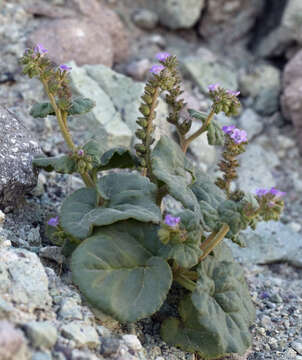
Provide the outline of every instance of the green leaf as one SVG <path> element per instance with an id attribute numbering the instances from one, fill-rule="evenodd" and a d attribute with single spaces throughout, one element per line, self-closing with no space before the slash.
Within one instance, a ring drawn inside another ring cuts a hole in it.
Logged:
<path id="1" fill-rule="evenodd" d="M 157 144 L 151 154 L 151 163 L 153 175 L 162 183 L 166 184 L 170 195 L 182 203 L 184 207 L 193 211 L 199 211 L 198 201 L 189 186 L 192 181 L 192 177 L 194 177 L 194 169 L 192 163 L 187 158 L 175 141 L 166 136 L 162 136 Z"/>
<path id="2" fill-rule="evenodd" d="M 73 98 L 71 106 L 68 110 L 68 115 L 81 115 L 91 111 L 94 106 L 95 108 L 95 102 L 89 98 L 79 97 L 74 99 Z"/>
<path id="3" fill-rule="evenodd" d="M 30 111 L 30 115 L 34 117 L 35 118 L 44 118 L 49 115 L 55 115 L 55 112 L 51 104 L 47 102 L 43 102 L 45 103 L 37 103 L 33 105 Z"/>
<path id="4" fill-rule="evenodd" d="M 188 112 L 190 116 L 196 119 L 201 120 L 203 121 L 207 119 L 208 115 L 206 112 L 200 112 L 193 109 L 188 109 Z"/>
<path id="5" fill-rule="evenodd" d="M 203 226 L 204 230 L 209 232 L 212 231 L 217 230 L 217 227 L 220 222 L 219 216 L 217 210 L 205 201 L 201 200 L 199 203 L 201 211 L 201 222 Z"/>
<path id="6" fill-rule="evenodd" d="M 33 161 L 33 165 L 36 167 L 41 168 L 49 172 L 54 171 L 54 170 L 59 173 L 64 174 L 71 174 L 75 172 L 76 172 L 76 163 L 70 156 L 66 155 L 60 155 L 62 156 L 52 157 L 36 157 Z"/>
<path id="7" fill-rule="evenodd" d="M 99 171 L 117 168 L 128 168 L 130 169 L 135 168 L 139 165 L 139 161 L 137 157 L 128 149 L 123 147 L 117 147 L 109 150 L 104 153 L 101 158 L 100 161 L 98 168 Z"/>
<path id="8" fill-rule="evenodd" d="M 225 136 L 217 121 L 213 120 L 212 120 L 209 125 L 207 129 L 207 134 L 208 142 L 210 145 L 214 145 L 223 146 L 225 141 Z"/>
<path id="9" fill-rule="evenodd" d="M 97 189 L 102 198 L 106 200 L 102 207 L 98 207 L 97 202 L 97 192 L 93 189 L 81 189 L 75 192 L 63 202 L 60 218 L 61 224 L 66 232 L 79 239 L 83 239 L 90 235 L 94 226 L 103 226 L 112 224 L 119 221 L 130 219 L 135 219 L 144 222 L 160 223 L 161 219 L 161 213 L 159 208 L 156 204 L 156 186 L 150 182 L 148 178 L 142 176 L 137 174 L 120 174 L 110 174 L 101 178 L 97 185 Z"/>
<path id="10" fill-rule="evenodd" d="M 172 274 L 169 266 L 165 260 L 156 256 L 145 246 L 146 238 L 151 235 L 152 239 L 146 241 L 150 244 L 156 233 L 150 229 L 148 224 L 141 224 L 137 222 L 124 222 L 126 223 L 107 227 L 98 230 L 95 235 L 83 241 L 73 253 L 71 265 L 73 280 L 80 290 L 92 305 L 122 322 L 134 322 L 140 319 L 151 315 L 159 309 L 166 297 L 172 282 Z"/>
<path id="11" fill-rule="evenodd" d="M 199 259 L 203 252 L 200 248 L 201 241 L 201 237 L 203 232 L 201 227 L 199 223 L 199 217 L 196 217 L 196 214 L 189 210 L 185 210 L 180 213 L 176 215 L 181 218 L 180 226 L 179 224 L 181 230 L 186 230 L 186 241 L 179 243 L 174 243 L 172 241 L 165 245 L 163 244 L 160 249 L 159 254 L 167 260 L 174 259 L 179 266 L 187 268 L 190 268 L 197 264 Z"/>
<path id="12" fill-rule="evenodd" d="M 99 141 L 98 142 L 94 140 L 90 140 L 83 146 L 83 150 L 84 150 L 86 155 L 90 155 L 92 158 L 92 163 L 93 167 L 98 167 L 101 163 L 101 158 L 105 151 L 105 147 L 103 143 Z"/>
<path id="13" fill-rule="evenodd" d="M 200 171 L 196 171 L 196 181 L 190 186 L 193 192 L 199 201 L 204 201 L 210 205 L 216 210 L 220 204 L 226 199 L 223 191 L 218 187 L 214 183 L 209 176 L 204 173 Z"/>
<path id="14" fill-rule="evenodd" d="M 162 336 L 165 341 L 172 345 L 178 346 L 186 351 L 196 352 L 202 357 L 206 359 L 214 359 L 232 353 L 236 353 L 243 354 L 251 344 L 251 337 L 249 331 L 249 327 L 255 319 L 255 310 L 251 300 L 241 267 L 234 262 L 226 245 L 221 244 L 214 251 L 214 255 L 209 255 L 198 267 L 198 272 L 200 276 L 197 282 L 196 290 L 190 295 L 180 302 L 179 311 L 181 319 L 172 318 L 168 319 L 163 323 L 161 331 Z"/>

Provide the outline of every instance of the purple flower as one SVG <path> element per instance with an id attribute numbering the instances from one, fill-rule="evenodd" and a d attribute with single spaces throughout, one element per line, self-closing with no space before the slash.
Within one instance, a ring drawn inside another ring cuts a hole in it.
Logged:
<path id="1" fill-rule="evenodd" d="M 260 189 L 256 189 L 255 193 L 257 197 L 258 196 L 261 197 L 269 193 L 269 190 L 265 189 L 263 189 L 259 188 Z"/>
<path id="2" fill-rule="evenodd" d="M 77 154 L 79 154 L 77 155 L 82 157 L 84 155 L 84 151 L 85 150 L 82 149 L 78 150 Z"/>
<path id="3" fill-rule="evenodd" d="M 48 52 L 49 51 L 40 44 L 37 44 L 34 48 L 34 52 L 37 56 L 38 54 L 42 55 Z"/>
<path id="4" fill-rule="evenodd" d="M 270 297 L 271 296 L 267 293 L 269 292 L 264 291 L 260 293 L 260 298 L 262 299 L 266 299 Z"/>
<path id="5" fill-rule="evenodd" d="M 72 67 L 68 66 L 64 64 L 61 64 L 59 67 L 60 70 L 63 71 L 68 71 L 72 70 Z"/>
<path id="6" fill-rule="evenodd" d="M 153 65 L 149 71 L 154 74 L 159 75 L 162 70 L 164 70 L 165 67 L 161 64 L 159 65 Z"/>
<path id="7" fill-rule="evenodd" d="M 247 142 L 247 135 L 246 131 L 235 128 L 230 136 L 234 141 L 237 144 L 239 144 L 243 142 Z"/>
<path id="8" fill-rule="evenodd" d="M 283 196 L 286 195 L 286 192 L 283 192 L 273 187 L 269 190 L 269 194 L 270 193 L 276 197 L 278 197 L 278 198 Z"/>
<path id="9" fill-rule="evenodd" d="M 56 217 L 50 218 L 48 222 L 46 223 L 50 226 L 57 227 L 55 226 L 59 225 L 59 218 L 57 215 Z"/>
<path id="10" fill-rule="evenodd" d="M 167 52 L 161 52 L 156 54 L 156 58 L 160 61 L 166 61 L 169 56 L 170 58 L 171 54 Z"/>
<path id="11" fill-rule="evenodd" d="M 220 84 L 212 84 L 208 86 L 208 90 L 211 92 L 213 92 L 217 90 L 218 90 L 218 89 L 220 86 Z"/>
<path id="12" fill-rule="evenodd" d="M 222 129 L 224 132 L 224 133 L 229 135 L 232 134 L 234 129 L 235 129 L 235 125 L 232 125 L 228 126 L 223 126 Z"/>
<path id="13" fill-rule="evenodd" d="M 165 224 L 169 226 L 174 227 L 178 225 L 180 221 L 180 217 L 174 217 L 170 214 L 167 214 L 165 217 L 165 221 L 164 219 Z"/>
<path id="14" fill-rule="evenodd" d="M 236 96 L 240 95 L 240 91 L 236 91 L 238 92 L 231 90 L 227 90 L 226 92 L 230 95 Z"/>

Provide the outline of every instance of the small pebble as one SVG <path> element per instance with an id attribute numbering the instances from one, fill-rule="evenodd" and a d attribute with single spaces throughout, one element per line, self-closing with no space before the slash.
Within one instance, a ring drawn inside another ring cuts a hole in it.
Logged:
<path id="1" fill-rule="evenodd" d="M 302 341 L 300 340 L 296 340 L 291 343 L 291 347 L 299 354 L 302 355 Z"/>
<path id="2" fill-rule="evenodd" d="M 0 209 L 0 228 L 4 227 L 3 226 L 3 224 L 5 219 L 5 215 Z"/>
<path id="3" fill-rule="evenodd" d="M 133 13 L 132 18 L 133 22 L 139 27 L 143 29 L 150 30 L 154 29 L 157 26 L 159 19 L 158 15 L 154 12 L 150 10 L 146 9 L 138 9 Z"/>

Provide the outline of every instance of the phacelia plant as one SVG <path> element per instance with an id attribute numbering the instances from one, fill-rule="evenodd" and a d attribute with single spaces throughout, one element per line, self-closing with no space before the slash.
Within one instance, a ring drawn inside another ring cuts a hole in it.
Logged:
<path id="1" fill-rule="evenodd" d="M 62 251 L 67 256 L 71 256 L 71 268 L 74 282 L 88 301 L 95 307 L 124 323 L 131 323 L 154 314 L 163 304 L 173 283 L 179 283 L 178 316 L 165 319 L 161 327 L 162 338 L 168 343 L 197 354 L 206 359 L 215 359 L 230 353 L 244 353 L 251 343 L 249 327 L 253 322 L 255 313 L 241 267 L 235 262 L 229 249 L 222 239 L 228 238 L 242 246 L 240 231 L 250 226 L 253 230 L 259 221 L 278 220 L 283 207 L 282 192 L 276 189 L 256 189 L 254 195 L 245 193 L 239 189 L 231 191 L 231 182 L 237 178 L 238 156 L 245 151 L 248 142 L 246 132 L 233 126 L 221 126 L 213 117 L 222 111 L 228 116 L 236 115 L 239 107 L 238 92 L 226 90 L 217 84 L 209 85 L 209 95 L 212 100 L 212 106 L 207 114 L 190 109 L 186 118 L 180 117 L 185 104 L 181 97 L 181 80 L 177 70 L 177 59 L 166 52 L 158 54 L 159 63 L 151 68 L 151 76 L 145 87 L 140 108 L 141 116 L 137 121 L 135 153 L 121 146 L 104 152 L 98 142 L 91 140 L 85 144 L 74 144 L 68 128 L 68 117 L 82 114 L 91 110 L 94 105 L 93 101 L 79 97 L 73 99 L 68 81 L 68 74 L 72 69 L 66 65 L 55 66 L 46 58 L 47 50 L 38 44 L 34 49 L 28 49 L 21 60 L 24 74 L 40 79 L 49 98 L 48 102 L 34 105 L 30 114 L 35 117 L 56 116 L 62 134 L 69 149 L 69 153 L 54 157 L 39 157 L 34 160 L 35 167 L 64 174 L 78 173 L 82 178 L 85 186 L 64 199 L 59 215 L 48 221 L 54 241 L 63 247 Z M 192 163 L 186 155 L 189 144 L 203 133 L 207 133 L 209 145 L 223 146 L 222 159 L 218 165 L 223 175 L 215 182 Z M 175 126 L 179 139 L 179 143 L 164 135 L 156 144 L 154 137 L 156 110 L 159 96 L 164 96 L 170 110 L 167 121 Z M 182 204 L 182 210 L 173 213 L 165 211 L 162 200 L 167 194 Z M 189 133 L 193 119 L 201 123 L 197 132 Z M 121 169 L 112 173 L 101 174 L 107 169 Z"/>

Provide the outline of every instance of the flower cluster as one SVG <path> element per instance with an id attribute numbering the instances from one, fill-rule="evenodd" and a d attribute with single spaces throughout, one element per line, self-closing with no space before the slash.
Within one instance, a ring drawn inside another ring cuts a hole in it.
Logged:
<path id="1" fill-rule="evenodd" d="M 180 217 L 175 217 L 170 214 L 167 214 L 165 217 L 164 221 L 166 225 L 171 226 L 169 227 L 174 227 L 178 225 L 180 221 Z"/>
<path id="2" fill-rule="evenodd" d="M 238 114 L 238 110 L 240 106 L 240 103 L 237 97 L 239 94 L 240 96 L 240 91 L 226 90 L 219 85 L 221 84 L 212 84 L 208 86 L 210 98 L 213 100 L 213 109 L 216 114 L 217 114 L 222 111 L 224 112 L 226 116 L 233 116 Z"/>
<path id="3" fill-rule="evenodd" d="M 266 189 L 262 188 L 256 189 L 255 194 L 256 196 L 261 197 L 266 196 L 264 195 L 270 194 L 274 196 L 276 198 L 280 198 L 286 195 L 286 192 L 283 192 L 273 187 L 270 189 Z"/>
<path id="4" fill-rule="evenodd" d="M 57 216 L 55 217 L 53 217 L 48 220 L 47 224 L 50 226 L 55 227 L 59 225 L 59 217 Z"/>
<path id="5" fill-rule="evenodd" d="M 235 125 L 232 125 L 228 126 L 223 126 L 222 129 L 223 130 L 225 134 L 229 135 L 232 140 L 237 144 L 245 143 L 248 141 L 247 136 L 247 134 L 245 130 L 241 130 L 235 127 Z"/>

